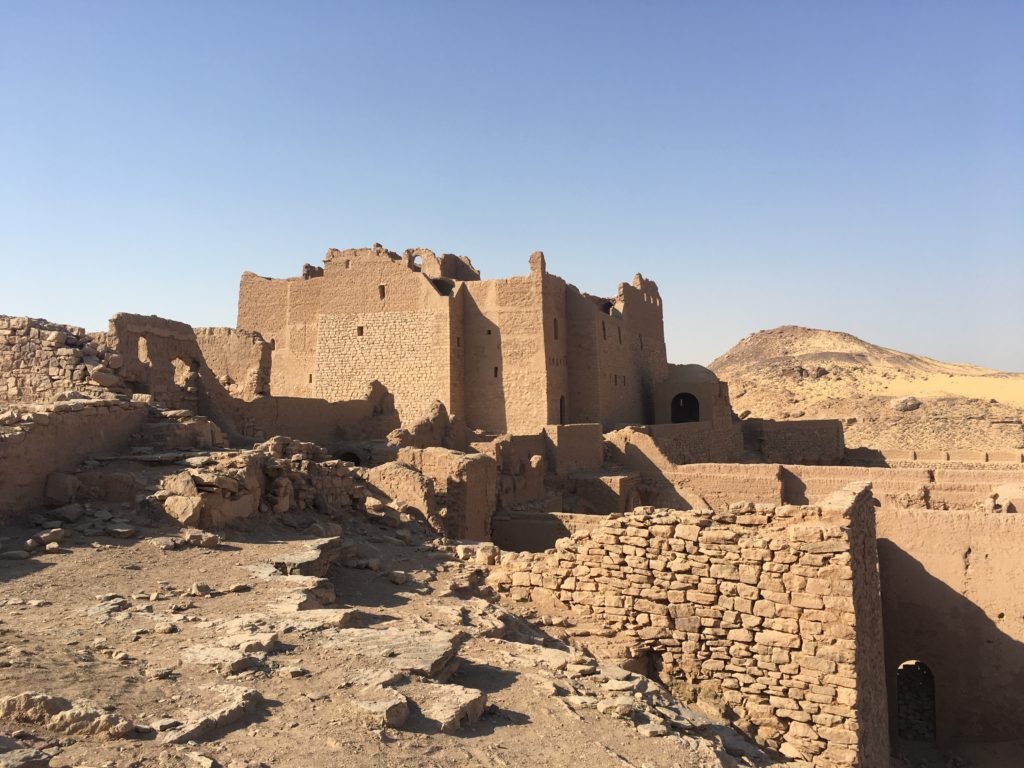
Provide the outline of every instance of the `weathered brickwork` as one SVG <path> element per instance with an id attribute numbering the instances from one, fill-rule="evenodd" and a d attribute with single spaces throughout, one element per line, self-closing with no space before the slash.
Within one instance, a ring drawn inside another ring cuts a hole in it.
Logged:
<path id="1" fill-rule="evenodd" d="M 653 654 L 661 674 L 685 695 L 717 696 L 734 715 L 737 724 L 763 745 L 822 766 L 876 766 L 885 764 L 888 755 L 879 583 L 870 491 L 852 486 L 819 507 L 738 505 L 728 512 L 666 510 L 643 507 L 557 542 L 555 550 L 545 554 L 504 554 L 490 581 L 515 599 L 562 605 L 580 620 L 593 621 L 618 632 Z"/>
<path id="2" fill-rule="evenodd" d="M 61 394 L 75 391 L 88 395 L 105 396 L 111 389 L 120 390 L 121 380 L 117 373 L 121 360 L 107 348 L 105 334 L 88 335 L 82 328 L 52 323 L 42 320 L 23 317 L 0 316 L 0 403 L 34 403 L 54 401 Z"/>
<path id="3" fill-rule="evenodd" d="M 391 392 L 400 415 L 407 423 L 427 413 L 434 400 L 450 401 L 450 385 L 446 316 L 425 311 L 411 311 L 399 313 L 361 313 L 338 316 L 321 315 L 319 319 L 315 364 L 311 372 L 314 396 L 331 401 L 358 399 L 366 395 L 368 381 L 378 380 Z"/>

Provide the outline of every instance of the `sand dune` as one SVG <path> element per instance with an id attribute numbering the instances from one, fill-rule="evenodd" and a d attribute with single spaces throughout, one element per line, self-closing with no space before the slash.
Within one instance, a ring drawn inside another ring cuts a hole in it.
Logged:
<path id="1" fill-rule="evenodd" d="M 944 362 L 871 344 L 846 333 L 790 326 L 786 326 L 749 335 L 710 365 L 730 386 L 735 411 L 741 414 L 774 419 L 837 418 L 845 421 L 847 442 L 850 447 L 991 450 L 1024 448 L 1024 374 L 1008 373 L 971 365 Z M 921 405 L 898 402 L 905 398 L 915 398 Z"/>

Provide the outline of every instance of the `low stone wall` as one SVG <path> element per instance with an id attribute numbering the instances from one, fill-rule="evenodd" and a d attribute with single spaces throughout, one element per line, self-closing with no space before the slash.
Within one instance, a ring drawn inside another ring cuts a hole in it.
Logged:
<path id="1" fill-rule="evenodd" d="M 776 464 L 727 464 L 710 463 L 702 464 L 681 465 L 664 474 L 664 482 L 655 505 L 683 509 L 724 509 L 737 500 L 749 501 L 775 506 L 783 503 L 783 468 Z"/>
<path id="2" fill-rule="evenodd" d="M 810 420 L 778 421 L 750 418 L 741 422 L 744 448 L 759 455 L 762 461 L 780 463 L 826 465 L 840 464 L 843 460 L 845 449 L 843 426 L 839 420 Z"/>
<path id="3" fill-rule="evenodd" d="M 877 466 L 897 466 L 916 463 L 931 465 L 950 463 L 983 464 L 1009 464 L 1018 465 L 1024 463 L 1024 451 L 1011 449 L 967 450 L 954 449 L 950 450 L 928 449 L 887 449 L 857 448 L 847 450 L 845 463 L 858 465 Z"/>
<path id="4" fill-rule="evenodd" d="M 725 426 L 704 422 L 665 424 L 628 427 L 607 433 L 605 437 L 609 458 L 623 466 L 640 471 L 650 471 L 656 468 L 667 470 L 679 465 L 694 463 L 727 462 L 739 460 L 743 452 L 742 437 L 738 424 L 731 423 Z"/>
<path id="5" fill-rule="evenodd" d="M 140 429 L 146 418 L 148 408 L 147 404 L 108 399 L 98 400 L 70 400 L 36 408 L 26 416 L 32 419 L 16 428 L 0 428 L 0 519 L 43 503 L 47 476 L 53 472 L 71 470 L 87 458 L 118 450 L 126 444 L 132 434 Z"/>
<path id="6" fill-rule="evenodd" d="M 820 766 L 880 766 L 888 763 L 888 749 L 879 586 L 872 497 L 866 486 L 851 486 L 819 507 L 745 505 L 730 512 L 658 510 L 644 507 L 558 542 L 555 550 L 542 554 L 503 554 L 488 581 L 518 601 L 533 601 L 617 632 L 652 654 L 658 673 L 684 697 L 717 700 L 743 730 L 764 746 Z"/>

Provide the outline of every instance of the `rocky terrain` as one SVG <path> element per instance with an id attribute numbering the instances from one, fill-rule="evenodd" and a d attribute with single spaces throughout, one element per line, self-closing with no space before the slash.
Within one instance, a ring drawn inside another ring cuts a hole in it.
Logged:
<path id="1" fill-rule="evenodd" d="M 124 503 L 76 501 L 42 510 L 5 529 L 0 545 L 0 766 L 219 766 L 403 765 L 430 766 L 479 765 L 712 766 L 765 765 L 773 763 L 732 729 L 678 703 L 659 682 L 595 658 L 573 645 L 563 623 L 503 604 L 484 586 L 484 571 L 503 555 L 491 544 L 462 544 L 442 538 L 426 521 L 375 502 L 362 470 L 335 461 L 319 462 L 313 446 L 279 438 L 247 451 L 135 451 L 86 463 L 85 472 L 136 488 Z M 217 534 L 185 526 L 165 509 L 199 520 L 247 498 L 243 485 L 257 470 L 276 480 L 257 492 L 258 519 Z M 342 505 L 324 511 L 303 502 L 305 484 L 320 471 L 329 473 Z M 291 488 L 288 504 L 281 503 L 282 486 Z"/>
<path id="2" fill-rule="evenodd" d="M 952 364 L 877 346 L 845 333 L 788 326 L 749 335 L 711 364 L 712 371 L 729 384 L 734 411 L 742 416 L 781 420 L 831 418 L 843 420 L 847 446 L 873 448 L 1008 450 L 1024 448 L 1024 374 L 1006 373 L 968 365 Z"/>

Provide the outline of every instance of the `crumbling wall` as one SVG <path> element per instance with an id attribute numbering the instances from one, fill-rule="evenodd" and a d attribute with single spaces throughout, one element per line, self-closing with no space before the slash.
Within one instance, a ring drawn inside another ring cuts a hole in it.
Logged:
<path id="1" fill-rule="evenodd" d="M 47 476 L 54 472 L 71 470 L 88 457 L 119 450 L 142 425 L 149 407 L 145 404 L 112 399 L 90 400 L 74 399 L 36 408 L 24 414 L 17 427 L 0 427 L 0 519 L 43 502 Z"/>
<path id="2" fill-rule="evenodd" d="M 844 433 L 841 421 L 829 419 L 815 420 L 777 421 L 749 418 L 741 421 L 744 449 L 757 453 L 763 461 L 792 464 L 834 465 L 842 463 L 845 451 Z"/>
<path id="3" fill-rule="evenodd" d="M 104 334 L 86 334 L 83 328 L 52 323 L 37 318 L 0 316 L 0 394 L 0 404 L 54 402 L 60 395 L 76 392 L 90 396 L 109 396 L 112 392 L 124 392 L 119 374 L 121 359 L 108 348 Z"/>
<path id="4" fill-rule="evenodd" d="M 381 438 L 398 425 L 391 396 L 380 384 L 368 384 L 358 400 L 332 402 L 319 399 L 267 396 L 269 346 L 258 334 L 230 329 L 209 328 L 194 329 L 187 324 L 156 317 L 120 313 L 112 319 L 109 337 L 122 358 L 124 380 L 133 390 L 150 394 L 154 401 L 167 408 L 182 408 L 208 416 L 235 440 L 262 440 L 279 433 L 329 446 L 341 440 Z"/>
<path id="5" fill-rule="evenodd" d="M 446 534 L 452 538 L 486 541 L 491 540 L 491 520 L 496 507 L 497 465 L 492 457 L 480 454 L 467 454 L 443 448 L 401 448 L 398 453 L 398 461 L 414 467 L 432 481 L 437 507 L 443 519 Z"/>
<path id="6" fill-rule="evenodd" d="M 259 515 L 280 515 L 314 509 L 324 513 L 335 514 L 352 506 L 356 497 L 363 497 L 352 470 L 346 463 L 331 459 L 318 445 L 278 435 L 248 451 L 215 455 L 214 461 L 202 467 L 190 468 L 165 478 L 157 495 L 167 513 L 184 525 L 202 528 L 220 528 L 249 523 Z"/>
<path id="7" fill-rule="evenodd" d="M 819 507 L 741 505 L 729 512 L 660 510 L 644 507 L 558 542 L 555 551 L 543 554 L 503 555 L 489 581 L 516 600 L 529 601 L 617 632 L 652 655 L 655 667 L 683 696 L 716 703 L 760 743 L 789 756 L 811 760 L 818 766 L 880 766 L 888 760 L 883 684 L 878 673 L 882 644 L 877 565 L 872 534 L 873 499 L 866 487 L 853 486 Z"/>

